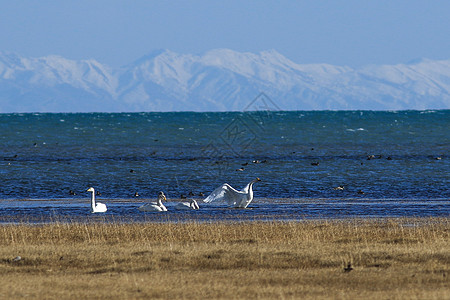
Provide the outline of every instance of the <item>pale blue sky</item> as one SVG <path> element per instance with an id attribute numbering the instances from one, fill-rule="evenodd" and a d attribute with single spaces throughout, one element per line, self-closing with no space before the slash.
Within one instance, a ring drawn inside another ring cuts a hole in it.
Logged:
<path id="1" fill-rule="evenodd" d="M 378 0 L 270 1 L 148 1 L 88 0 L 64 1 L 0 0 L 0 51 L 16 52 L 21 55 L 35 57 L 55 54 L 72 59 L 83 59 L 92 58 L 115 67 L 130 63 L 155 49 L 166 48 L 176 52 L 199 54 L 214 48 L 228 48 L 238 51 L 257 52 L 273 48 L 297 63 L 326 63 L 356 67 L 368 64 L 388 64 L 403 63 L 419 58 L 450 59 L 450 1 L 426 0 Z"/>

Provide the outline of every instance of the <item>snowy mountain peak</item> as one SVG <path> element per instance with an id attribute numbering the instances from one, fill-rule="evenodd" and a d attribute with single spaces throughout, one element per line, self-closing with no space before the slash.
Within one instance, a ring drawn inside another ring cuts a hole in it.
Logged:
<path id="1" fill-rule="evenodd" d="M 405 64 L 389 65 L 372 65 L 357 69 L 326 64 L 298 65 L 273 49 L 257 53 L 239 52 L 228 49 L 214 49 L 200 55 L 180 54 L 164 49 L 153 51 L 130 64 L 118 69 L 113 69 L 92 59 L 77 61 L 54 55 L 37 58 L 28 58 L 12 53 L 0 52 L 0 112 L 28 112 L 143 111 L 208 111 L 241 110 L 262 91 L 279 107 L 286 110 L 331 109 L 370 109 L 374 110 L 423 109 L 450 109 L 450 60 L 439 61 L 423 59 Z"/>

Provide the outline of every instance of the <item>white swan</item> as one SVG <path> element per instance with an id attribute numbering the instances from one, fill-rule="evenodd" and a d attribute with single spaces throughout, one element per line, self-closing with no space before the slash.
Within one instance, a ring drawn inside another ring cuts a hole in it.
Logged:
<path id="1" fill-rule="evenodd" d="M 95 191 L 93 187 L 92 187 L 87 190 L 89 192 L 91 192 L 91 213 L 106 212 L 107 210 L 107 208 L 105 204 L 98 202 L 95 201 Z"/>
<path id="2" fill-rule="evenodd" d="M 162 191 L 160 193 L 159 191 L 158 197 L 156 203 L 148 203 L 143 205 L 138 208 L 141 211 L 154 211 L 156 212 L 167 211 L 167 208 L 163 205 L 162 200 L 166 200 L 166 197 Z"/>
<path id="3" fill-rule="evenodd" d="M 240 191 L 235 189 L 226 183 L 214 190 L 207 198 L 202 201 L 208 203 L 214 201 L 225 201 L 236 208 L 246 208 L 250 203 L 253 199 L 253 194 L 252 185 L 256 182 L 261 180 L 258 177 L 250 182 Z"/>
<path id="4" fill-rule="evenodd" d="M 196 200 L 192 199 L 191 198 L 190 202 L 180 202 L 173 208 L 180 210 L 198 210 L 199 208 L 199 206 Z"/>

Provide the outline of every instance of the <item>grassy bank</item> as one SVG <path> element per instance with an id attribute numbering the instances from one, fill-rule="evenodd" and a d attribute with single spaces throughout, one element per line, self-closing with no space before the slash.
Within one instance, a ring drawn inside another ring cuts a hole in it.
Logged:
<path id="1" fill-rule="evenodd" d="M 24 298 L 57 299 L 115 298 L 120 299 L 133 298 L 200 299 L 211 298 L 242 299 L 263 298 L 270 299 L 297 298 L 450 299 L 450 220 L 445 218 L 425 219 L 329 221 L 313 221 L 298 223 L 224 223 L 202 224 L 197 223 L 177 224 L 86 224 L 0 225 L 0 299 Z"/>

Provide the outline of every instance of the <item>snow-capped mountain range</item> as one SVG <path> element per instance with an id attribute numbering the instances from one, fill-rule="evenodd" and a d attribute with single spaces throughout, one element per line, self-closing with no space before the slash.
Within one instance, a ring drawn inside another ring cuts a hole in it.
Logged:
<path id="1" fill-rule="evenodd" d="M 325 64 L 296 64 L 274 50 L 257 53 L 242 53 L 226 49 L 216 49 L 201 55 L 179 54 L 166 50 L 155 51 L 124 67 L 115 69 L 93 60 L 74 61 L 58 56 L 50 56 L 38 58 L 28 58 L 0 51 L 0 113 L 11 112 L 125 112 L 158 111 L 243 111 L 254 98 L 263 93 L 281 110 L 348 110 L 352 109 L 379 110 L 424 109 L 450 109 L 450 60 L 435 61 L 424 59 L 406 64 L 390 65 L 371 65 L 356 69 L 348 67 Z"/>

